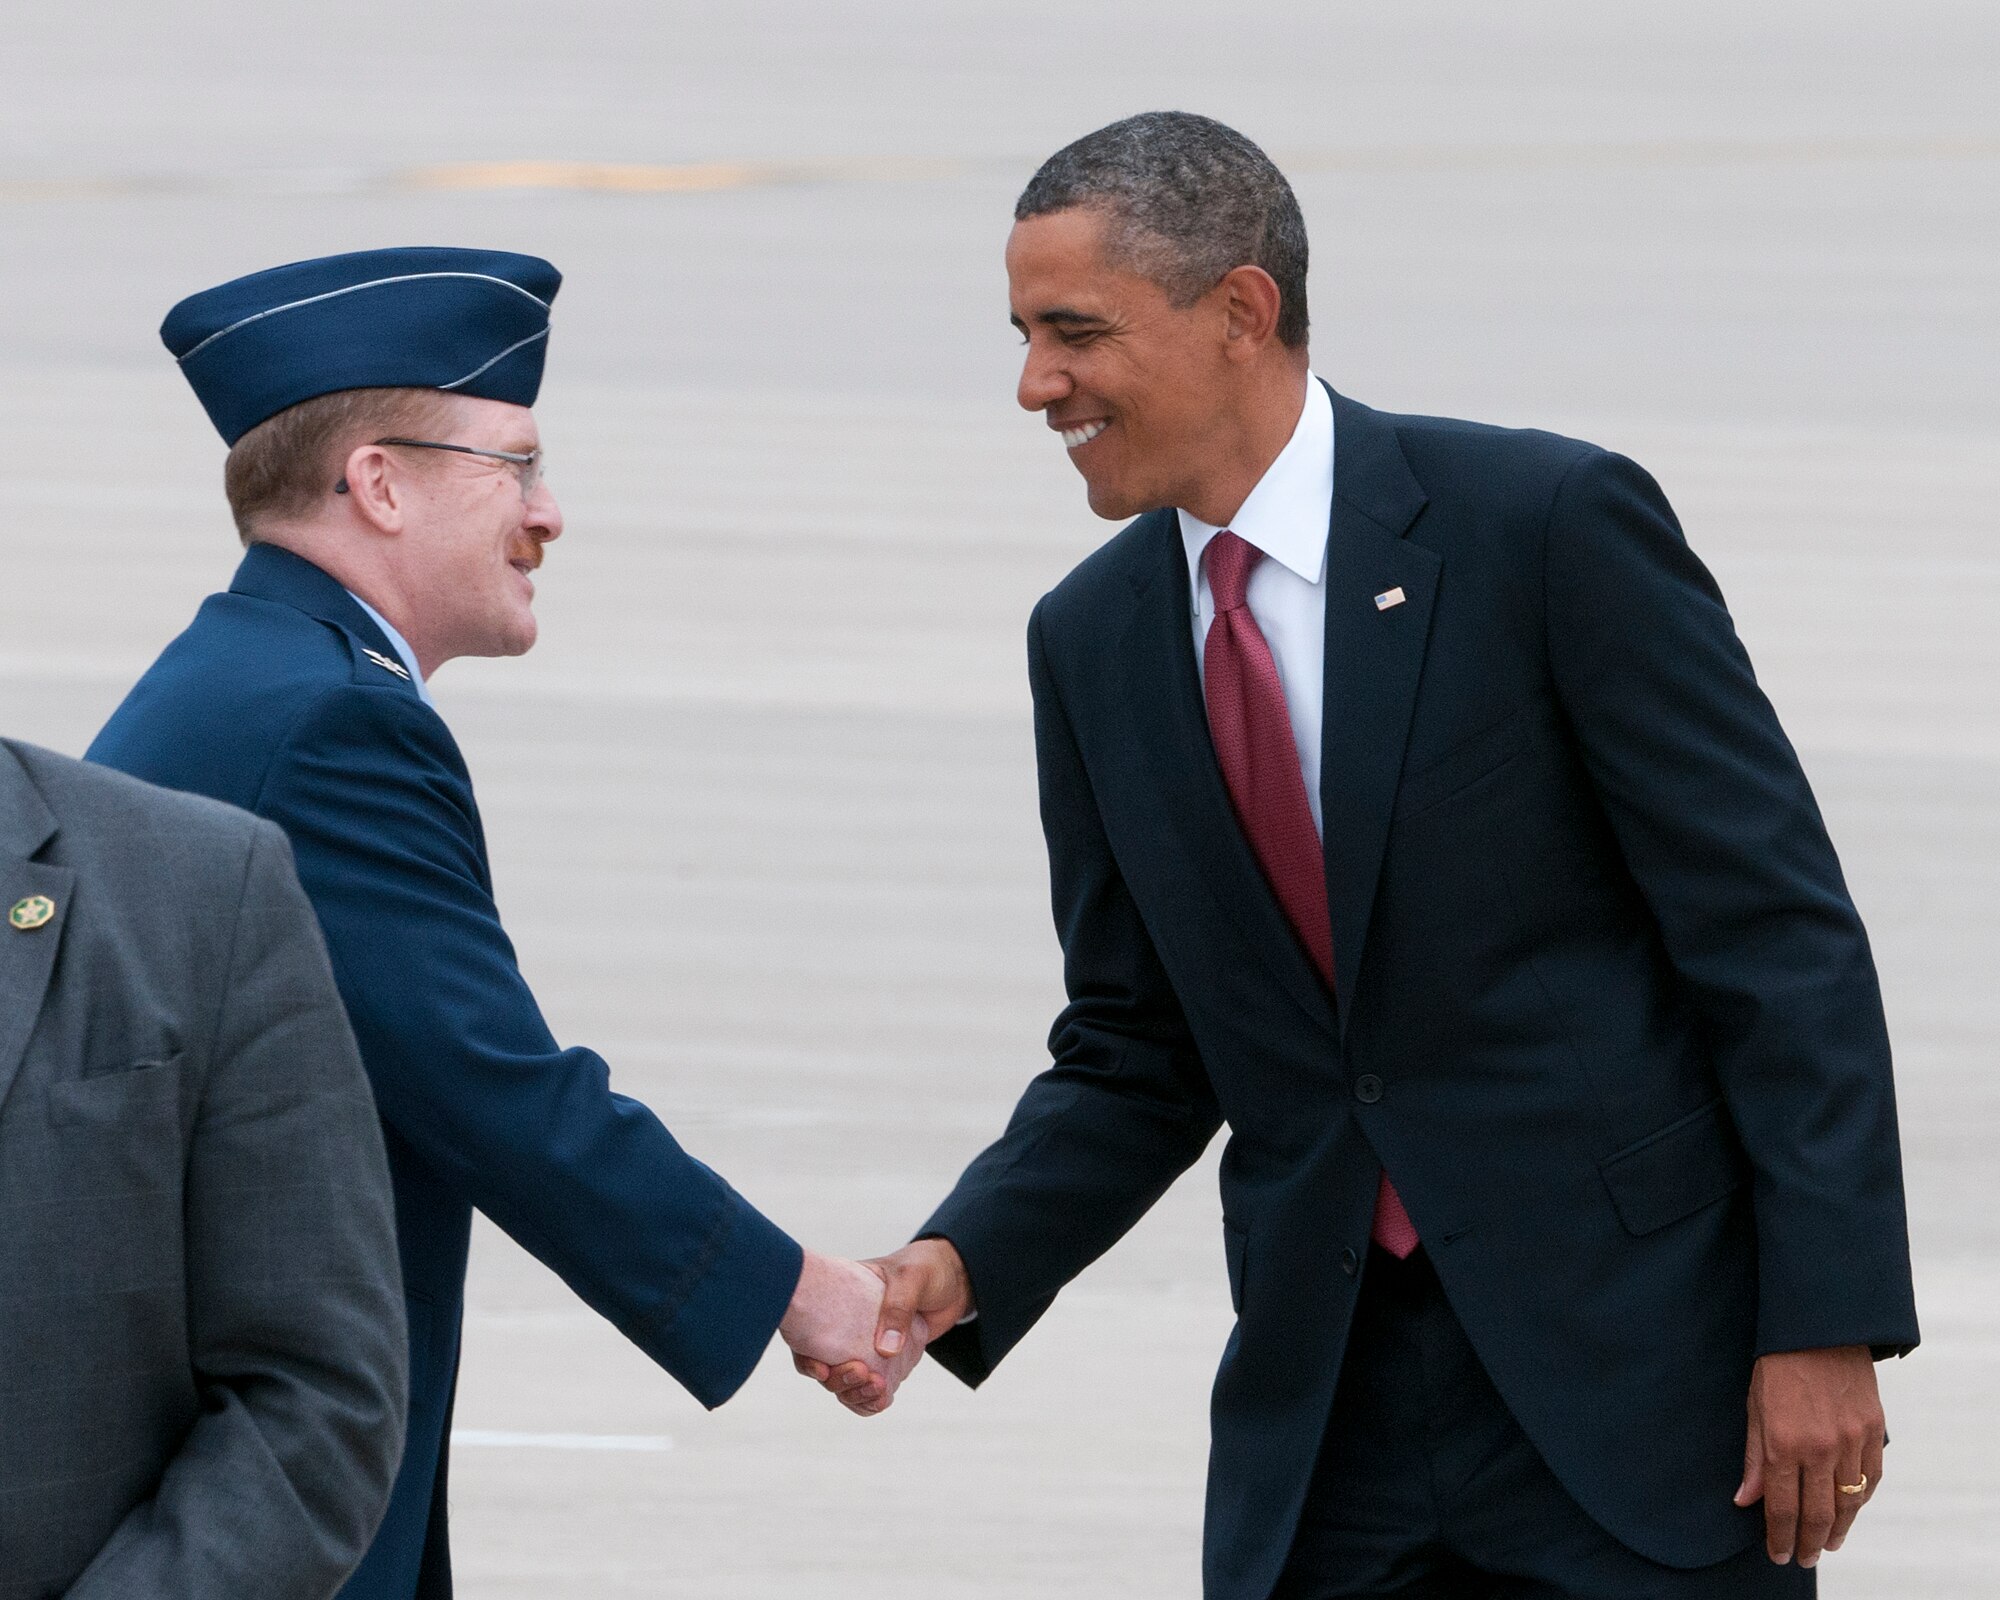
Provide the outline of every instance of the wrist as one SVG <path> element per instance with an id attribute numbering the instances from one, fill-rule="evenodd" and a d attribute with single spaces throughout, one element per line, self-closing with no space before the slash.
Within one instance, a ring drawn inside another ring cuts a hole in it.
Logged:
<path id="1" fill-rule="evenodd" d="M 951 1240 L 942 1236 L 932 1235 L 916 1242 L 933 1253 L 937 1269 L 945 1275 L 951 1287 L 952 1299 L 939 1309 L 950 1313 L 948 1320 L 941 1316 L 933 1331 L 939 1333 L 977 1317 L 977 1309 L 970 1277 L 961 1254 Z"/>
<path id="2" fill-rule="evenodd" d="M 800 1271 L 785 1313 L 779 1325 L 780 1336 L 790 1344 L 802 1334 L 828 1275 L 827 1259 L 809 1248 L 803 1250 Z"/>

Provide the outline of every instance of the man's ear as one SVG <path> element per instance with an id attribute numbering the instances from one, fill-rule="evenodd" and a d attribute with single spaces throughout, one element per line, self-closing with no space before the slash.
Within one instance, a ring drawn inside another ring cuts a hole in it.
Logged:
<path id="1" fill-rule="evenodd" d="M 355 448 L 348 456 L 341 481 L 345 486 L 344 496 L 357 516 L 375 530 L 385 534 L 396 534 L 403 530 L 407 509 L 406 499 L 408 487 L 394 460 L 382 446 L 367 444 Z"/>
<path id="2" fill-rule="evenodd" d="M 1231 270 L 1218 282 L 1215 292 L 1223 297 L 1228 359 L 1245 361 L 1264 352 L 1275 336 L 1282 300 L 1280 290 L 1271 275 L 1260 267 L 1246 264 Z"/>

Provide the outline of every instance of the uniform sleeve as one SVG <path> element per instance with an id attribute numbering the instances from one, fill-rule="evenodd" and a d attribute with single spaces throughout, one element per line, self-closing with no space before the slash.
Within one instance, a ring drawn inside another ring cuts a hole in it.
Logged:
<path id="1" fill-rule="evenodd" d="M 133 1510 L 70 1592 L 70 1600 L 205 1600 L 221 1594 L 323 1600 L 362 1558 L 386 1507 L 403 1444 L 407 1352 L 389 1179 L 375 1110 L 314 922 L 277 829 L 258 823 L 218 997 L 220 1022 L 190 1144 L 185 1196 L 189 1348 L 202 1411 L 149 1499 Z"/>
<path id="2" fill-rule="evenodd" d="M 754 1368 L 786 1309 L 801 1266 L 801 1249 L 706 1166 L 685 1152 L 649 1108 L 611 1090 L 606 1062 L 588 1049 L 558 1047 L 520 973 L 488 889 L 471 795 L 442 722 L 412 697 L 355 685 L 328 694 L 286 741 L 257 808 L 290 835 L 305 887 L 319 915 L 385 1124 L 441 1178 L 496 1222 L 709 1407 L 726 1401 Z"/>
<path id="3" fill-rule="evenodd" d="M 1039 607 L 1028 631 L 1041 813 L 1049 854 L 1053 905 L 1069 1000 L 1049 1036 L 1053 1065 L 1029 1084 L 1001 1138 L 976 1158 L 922 1232 L 950 1239 L 967 1266 L 979 1316 L 930 1346 L 941 1365 L 977 1385 L 1043 1314 L 1062 1287 L 1123 1236 L 1202 1152 L 1220 1125 L 1221 1114 L 1176 996 L 1116 863 L 1043 647 Z"/>
<path id="4" fill-rule="evenodd" d="M 1751 668 L 1714 581 L 1689 548 L 1656 483 L 1632 462 L 1598 451 L 1573 464 L 1556 495 L 1546 528 L 1546 639 L 1557 691 L 1626 862 L 1654 914 L 1669 957 L 1703 1022 L 1726 1102 L 1752 1167 L 1759 1244 L 1759 1352 L 1865 1343 L 1898 1354 L 1917 1342 L 1888 1039 L 1870 950 L 1806 779 Z"/>

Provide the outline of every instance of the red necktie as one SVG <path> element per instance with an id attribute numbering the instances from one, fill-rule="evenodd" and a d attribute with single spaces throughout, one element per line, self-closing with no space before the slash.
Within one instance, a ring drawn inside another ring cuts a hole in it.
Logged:
<path id="1" fill-rule="evenodd" d="M 1330 992 L 1335 985 L 1323 848 L 1313 822 L 1281 683 L 1270 649 L 1247 605 L 1247 581 L 1262 552 L 1225 529 L 1209 543 L 1204 557 L 1215 611 L 1203 651 L 1205 698 L 1213 746 L 1236 816 L 1272 890 Z M 1420 1240 L 1385 1171 L 1380 1179 L 1371 1237 L 1398 1258 L 1408 1257 Z"/>

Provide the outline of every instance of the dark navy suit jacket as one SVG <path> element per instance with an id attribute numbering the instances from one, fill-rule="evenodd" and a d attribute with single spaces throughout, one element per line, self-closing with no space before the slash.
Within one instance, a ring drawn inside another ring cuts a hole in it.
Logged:
<path id="1" fill-rule="evenodd" d="M 1337 994 L 1321 985 L 1239 832 L 1212 753 L 1192 649 L 1186 558 L 1172 512 L 1144 515 L 1078 567 L 1038 607 L 1028 630 L 1042 809 L 1069 1000 L 1050 1037 L 1054 1061 L 925 1228 L 956 1243 L 974 1283 L 979 1315 L 932 1348 L 962 1378 L 981 1382 L 1076 1274 L 1126 1230 L 1227 1123 L 1221 1179 L 1227 1271 L 1238 1317 L 1214 1389 L 1204 1580 L 1210 1600 L 1263 1600 L 1286 1557 L 1330 1407 L 1369 1236 L 1379 1164 L 1386 1164 L 1472 1342 L 1516 1417 L 1575 1499 L 1631 1549 L 1679 1568 L 1716 1563 L 1753 1540 L 1759 1514 L 1735 1508 L 1749 1371 L 1758 1353 L 1862 1343 L 1901 1353 L 1917 1341 L 1888 1047 L 1871 955 L 1810 791 L 1711 581 L 1651 478 L 1628 461 L 1571 439 L 1371 411 L 1336 395 L 1335 497 L 1330 519 L 1321 790 Z"/>
<path id="2" fill-rule="evenodd" d="M 471 1214 L 476 1205 L 564 1278 L 579 1295 L 710 1407 L 725 1401 L 753 1369 L 785 1310 L 800 1267 L 800 1248 L 676 1142 L 648 1108 L 610 1090 L 605 1062 L 587 1049 L 560 1049 L 544 1022 L 498 919 L 472 783 L 449 731 L 408 680 L 368 656 L 396 659 L 390 642 L 335 580 L 292 554 L 262 544 L 248 550 L 229 592 L 211 597 L 133 690 L 92 745 L 89 758 L 159 784 L 216 797 L 275 821 L 290 838 L 301 879 L 320 920 L 385 1126 L 409 1316 L 411 1389 L 407 1444 L 389 1512 L 370 1554 L 343 1593 L 355 1600 L 406 1600 L 450 1593 L 444 1490 Z"/>

